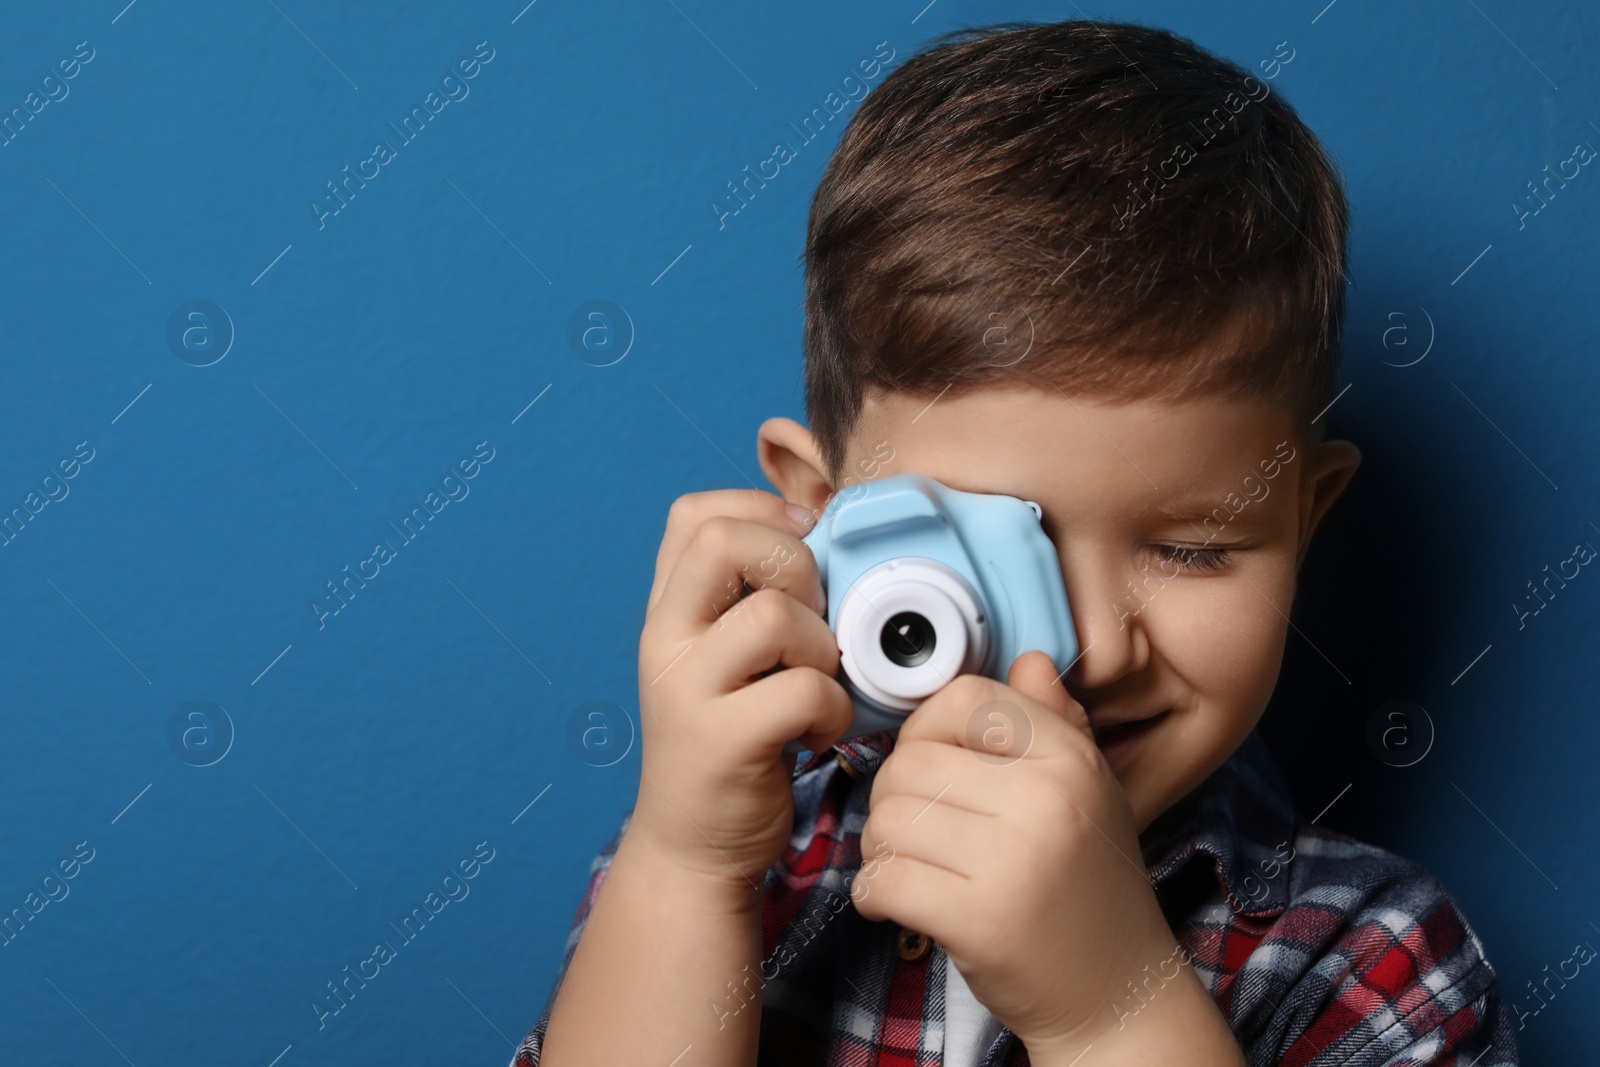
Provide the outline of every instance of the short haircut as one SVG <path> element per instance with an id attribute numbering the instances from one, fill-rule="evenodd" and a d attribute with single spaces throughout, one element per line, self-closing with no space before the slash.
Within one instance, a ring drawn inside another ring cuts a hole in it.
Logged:
<path id="1" fill-rule="evenodd" d="M 833 154 L 812 200 L 805 246 L 804 403 L 831 479 L 837 483 L 869 389 L 925 395 L 1003 382 L 1068 389 L 1103 398 L 1256 397 L 1287 405 L 1308 440 L 1321 435 L 1311 420 L 1328 401 L 1337 379 L 1347 270 L 1348 208 L 1335 165 L 1291 107 L 1261 79 L 1166 30 L 1119 22 L 1073 20 L 1044 24 L 1016 22 L 947 32 L 907 60 L 865 97 Z"/>

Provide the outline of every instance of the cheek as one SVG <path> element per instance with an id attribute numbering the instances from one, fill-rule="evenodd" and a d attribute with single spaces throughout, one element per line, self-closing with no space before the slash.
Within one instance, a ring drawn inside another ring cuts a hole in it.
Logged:
<path id="1" fill-rule="evenodd" d="M 1235 721 L 1244 733 L 1256 721 L 1275 685 L 1280 665 L 1287 623 L 1274 604 L 1287 613 L 1293 590 L 1292 569 L 1281 566 L 1257 566 L 1225 576 L 1169 585 L 1165 603 L 1152 602 L 1147 631 L 1154 654 L 1183 679 L 1209 715 Z"/>

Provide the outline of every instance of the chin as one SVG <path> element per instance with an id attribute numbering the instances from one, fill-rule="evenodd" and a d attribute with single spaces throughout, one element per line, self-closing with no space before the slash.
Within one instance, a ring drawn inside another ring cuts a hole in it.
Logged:
<path id="1" fill-rule="evenodd" d="M 1248 728 L 1236 737 L 1197 736 L 1188 726 L 1187 717 L 1170 710 L 1150 719 L 1150 725 L 1140 730 L 1140 736 L 1102 746 L 1102 751 L 1130 802 L 1138 832 L 1142 834 L 1153 821 L 1199 784 L 1227 759 L 1248 733 Z"/>

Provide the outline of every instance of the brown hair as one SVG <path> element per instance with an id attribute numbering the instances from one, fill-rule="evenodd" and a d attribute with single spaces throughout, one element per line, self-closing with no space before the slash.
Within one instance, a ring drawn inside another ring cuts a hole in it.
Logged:
<path id="1" fill-rule="evenodd" d="M 1048 24 L 1010 23 L 943 34 L 891 74 L 862 101 L 815 191 L 806 238 L 805 395 L 807 415 L 835 484 L 869 389 L 927 394 L 999 382 L 1066 387 L 1101 396 L 1163 398 L 1197 394 L 1259 397 L 1289 404 L 1307 438 L 1337 379 L 1346 278 L 1348 209 L 1334 165 L 1310 130 L 1263 80 L 1167 31 L 1119 22 L 1073 20 Z"/>

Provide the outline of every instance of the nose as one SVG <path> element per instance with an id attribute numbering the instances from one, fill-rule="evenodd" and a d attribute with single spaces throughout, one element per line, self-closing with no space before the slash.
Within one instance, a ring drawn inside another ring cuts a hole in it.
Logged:
<path id="1" fill-rule="evenodd" d="M 1065 679 L 1078 692 L 1098 690 L 1148 666 L 1150 647 L 1144 612 L 1152 591 L 1138 584 L 1139 575 L 1132 567 L 1109 560 L 1076 554 L 1062 559 L 1063 578 L 1079 644 L 1079 657 Z"/>

